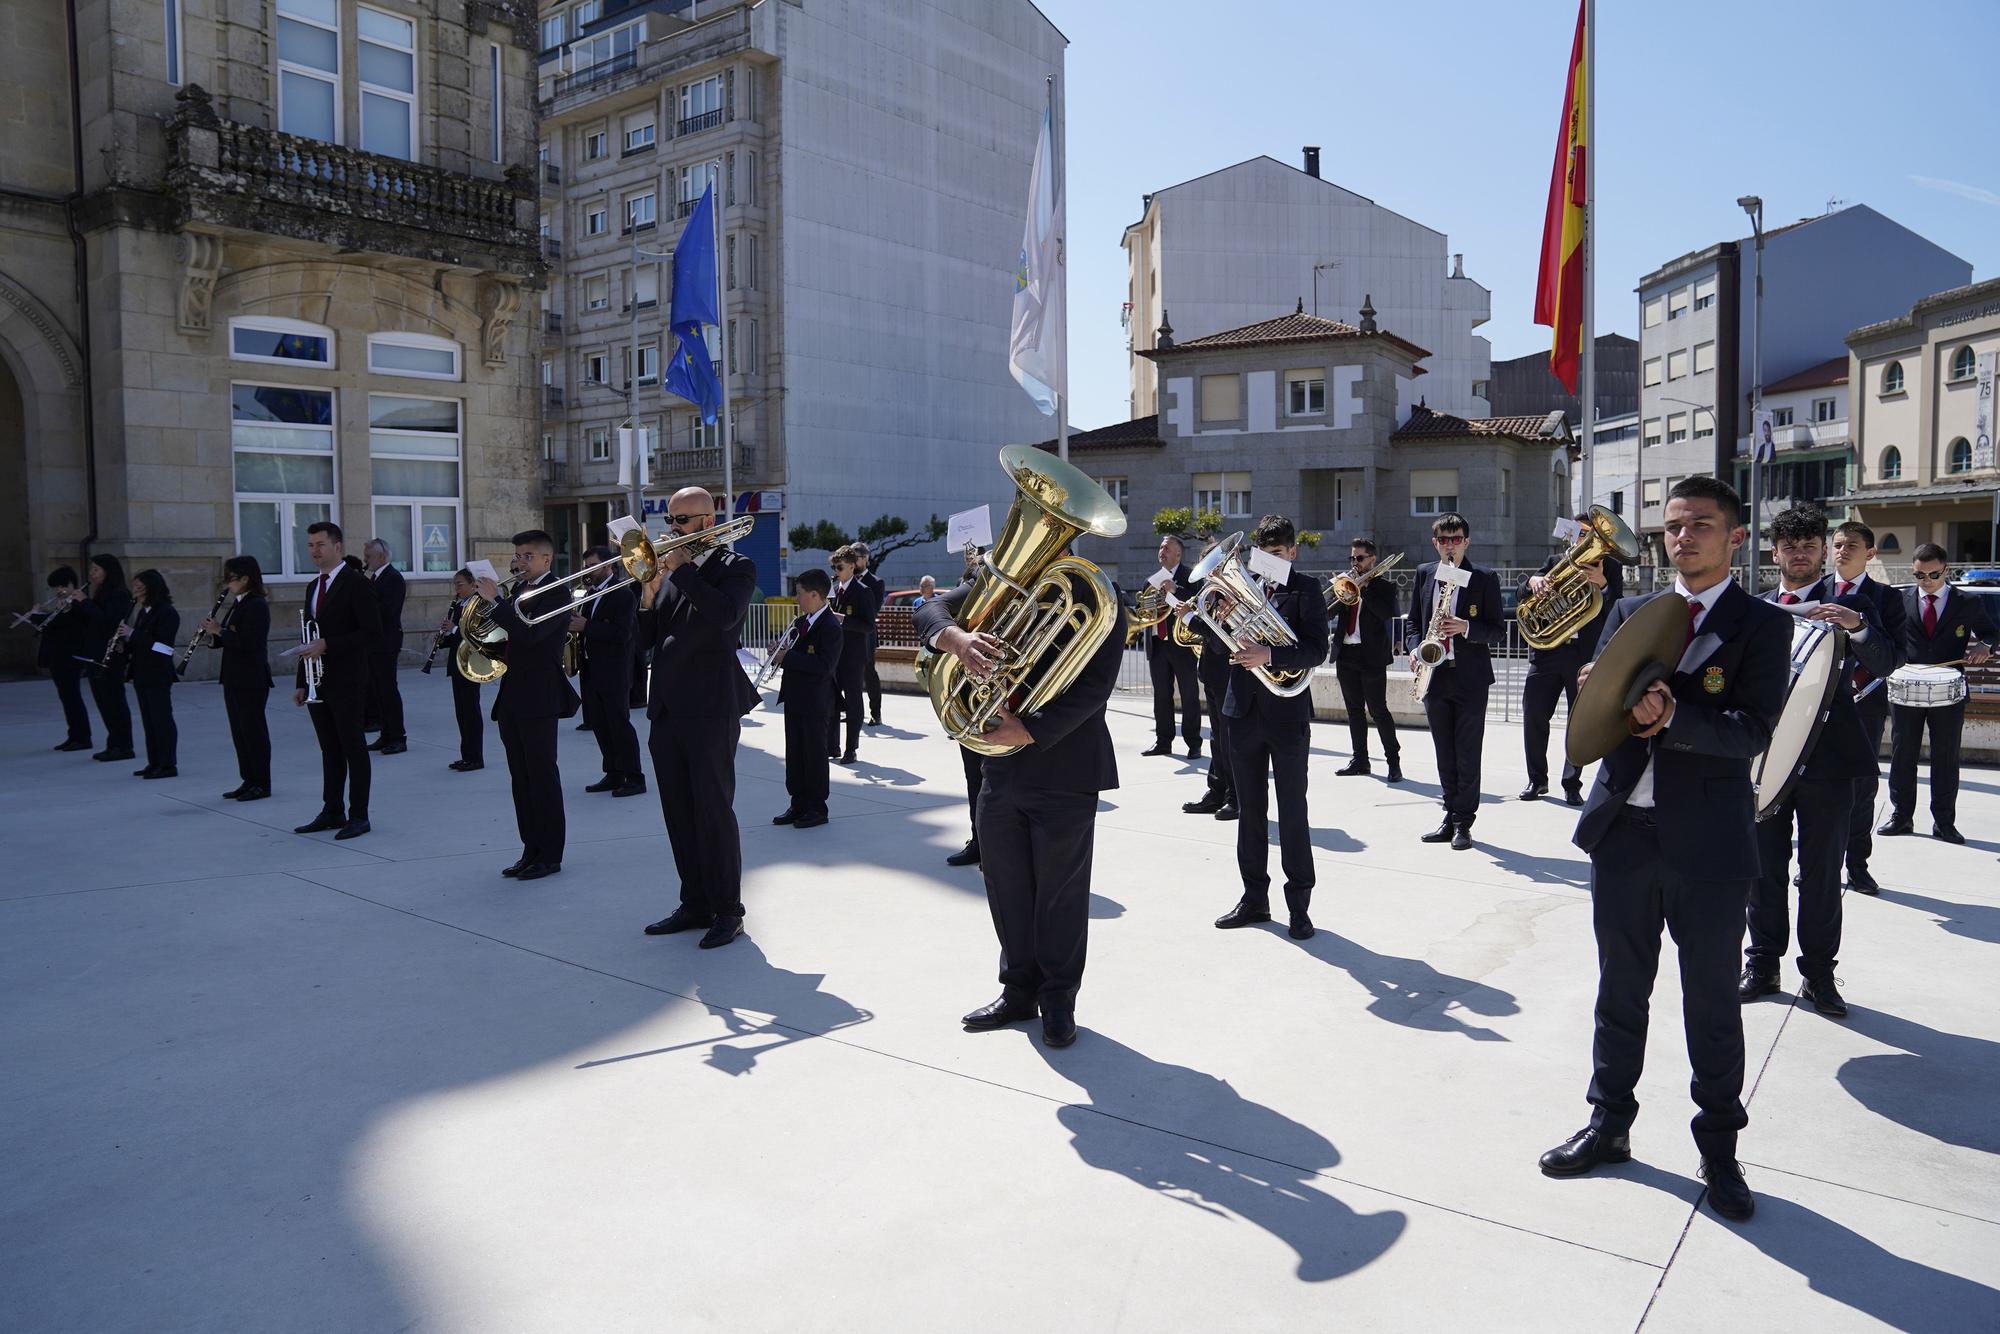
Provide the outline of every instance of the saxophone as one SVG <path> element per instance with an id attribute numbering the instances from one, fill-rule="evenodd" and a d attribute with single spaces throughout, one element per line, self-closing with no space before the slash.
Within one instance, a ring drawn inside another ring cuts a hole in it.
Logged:
<path id="1" fill-rule="evenodd" d="M 1435 595 L 1424 638 L 1411 654 L 1413 698 L 1420 703 L 1425 699 L 1432 682 L 1434 669 L 1445 660 L 1447 648 L 1438 628 L 1441 620 L 1447 616 L 1451 597 L 1456 586 L 1434 574 Z M 1440 560 L 1438 568 L 1440 574 L 1445 567 L 1456 568 L 1455 562 Z"/>

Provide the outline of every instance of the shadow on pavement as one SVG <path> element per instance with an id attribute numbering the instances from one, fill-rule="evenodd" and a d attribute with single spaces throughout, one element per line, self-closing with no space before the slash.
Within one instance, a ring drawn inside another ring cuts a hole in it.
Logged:
<path id="1" fill-rule="evenodd" d="M 1939 1141 L 1998 1155 L 2000 1152 L 2000 1042 L 1944 1032 L 1902 1018 L 1851 1004 L 1847 1027 L 1882 1044 L 1902 1048 L 1903 1054 L 1886 1053 L 1849 1058 L 1835 1074 L 1839 1084 L 1855 1099 L 1874 1113 Z"/>
<path id="2" fill-rule="evenodd" d="M 1407 1027 L 1459 1034 L 1478 1041 L 1507 1041 L 1504 1035 L 1492 1029 L 1469 1023 L 1452 1012 L 1453 1007 L 1483 1016 L 1505 1016 L 1519 1013 L 1519 1005 L 1512 993 L 1473 980 L 1446 974 L 1420 960 L 1378 953 L 1322 927 L 1301 947 L 1309 954 L 1348 973 L 1374 996 L 1367 1011 L 1379 1018 Z"/>
<path id="3" fill-rule="evenodd" d="M 1879 896 L 1883 901 L 1911 907 L 1943 919 L 1938 924 L 1944 931 L 1973 940 L 1988 943 L 2000 943 L 2000 908 L 1983 905 L 1957 903 L 1903 891 L 1884 888 Z"/>

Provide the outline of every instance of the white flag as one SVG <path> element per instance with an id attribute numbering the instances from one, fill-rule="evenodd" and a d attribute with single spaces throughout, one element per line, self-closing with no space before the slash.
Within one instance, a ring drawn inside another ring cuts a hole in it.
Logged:
<path id="1" fill-rule="evenodd" d="M 634 459 L 633 444 L 633 431 L 626 427 L 618 427 L 617 431 L 618 451 L 618 482 L 621 487 L 631 486 Z"/>
<path id="2" fill-rule="evenodd" d="M 1031 174 L 1028 212 L 1015 276 L 1009 362 L 1011 373 L 1044 413 L 1053 415 L 1066 361 L 1066 318 L 1061 271 L 1063 263 L 1064 203 L 1053 160 L 1052 108 L 1045 113 Z"/>

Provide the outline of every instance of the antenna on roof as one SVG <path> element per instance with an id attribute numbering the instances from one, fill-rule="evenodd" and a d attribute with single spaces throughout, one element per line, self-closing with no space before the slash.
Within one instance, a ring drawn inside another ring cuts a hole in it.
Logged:
<path id="1" fill-rule="evenodd" d="M 1825 207 L 1825 214 L 1830 214 L 1850 203 L 1848 200 L 1831 197 L 1827 201 Z"/>

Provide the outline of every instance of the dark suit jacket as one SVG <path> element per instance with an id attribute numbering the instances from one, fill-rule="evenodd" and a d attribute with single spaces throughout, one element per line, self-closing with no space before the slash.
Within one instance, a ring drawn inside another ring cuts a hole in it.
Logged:
<path id="1" fill-rule="evenodd" d="M 380 639 L 380 604 L 367 577 L 348 565 L 335 574 L 315 617 L 325 649 L 322 658 L 324 669 L 319 694 L 324 699 L 336 693 L 365 695 L 370 678 L 367 655 L 375 651 Z M 301 659 L 295 669 L 295 689 L 305 689 L 304 663 Z M 309 615 L 318 575 L 305 588 L 305 602 Z"/>
<path id="2" fill-rule="evenodd" d="M 1489 646 L 1505 643 L 1506 632 L 1500 586 L 1494 573 L 1470 564 L 1465 565 L 1471 581 L 1458 592 L 1455 615 L 1468 622 L 1468 632 L 1452 642 L 1452 658 L 1464 680 L 1489 687 L 1494 679 Z M 1424 639 L 1429 627 L 1435 595 L 1435 572 L 1439 561 L 1422 563 L 1412 593 L 1405 648 L 1409 651 Z"/>
<path id="3" fill-rule="evenodd" d="M 833 610 L 845 617 L 840 623 L 844 634 L 865 636 L 873 631 L 875 618 L 880 608 L 879 597 L 869 583 L 859 579 L 850 579 L 845 589 L 835 593 L 830 603 Z"/>
<path id="4" fill-rule="evenodd" d="M 581 637 L 584 685 L 594 693 L 621 698 L 629 695 L 633 666 L 632 642 L 637 631 L 639 593 L 636 585 L 629 585 L 599 597 L 589 611 Z"/>
<path id="5" fill-rule="evenodd" d="M 1889 670 L 1893 671 L 1905 661 L 1906 612 L 1902 596 L 1897 588 L 1870 577 L 1865 577 L 1856 591 L 1870 601 L 1874 610 L 1872 623 L 1881 627 L 1890 656 Z M 1886 706 L 1885 688 L 1877 687 L 1862 703 L 1863 707 Z M 1830 580 L 1837 580 L 1837 576 L 1829 576 Z"/>
<path id="6" fill-rule="evenodd" d="M 1149 659 L 1159 652 L 1187 654 L 1192 651 L 1174 642 L 1172 638 L 1171 620 L 1160 623 L 1167 627 L 1166 637 L 1162 638 L 1157 627 L 1142 632 L 1142 641 Z M 1197 587 L 1188 580 L 1189 567 L 1184 563 L 1175 569 L 1173 575 L 1172 590 L 1175 596 L 1184 600 L 1192 597 Z M 1142 585 L 1140 592 L 1145 592 Z"/>
<path id="7" fill-rule="evenodd" d="M 268 643 L 271 625 L 269 602 L 262 596 L 246 595 L 230 609 L 225 608 L 226 621 L 219 626 L 216 638 L 221 653 L 220 684 L 226 688 L 271 688 L 274 683 L 269 664 Z"/>
<path id="8" fill-rule="evenodd" d="M 1317 581 L 1293 567 L 1286 584 L 1268 597 L 1271 604 L 1293 631 L 1297 641 L 1290 647 L 1273 647 L 1269 667 L 1278 671 L 1313 670 L 1326 661 L 1328 653 L 1328 615 L 1323 589 Z M 1232 719 L 1256 716 L 1282 722 L 1310 722 L 1313 713 L 1310 688 L 1288 698 L 1275 695 L 1248 669 L 1231 665 L 1222 712 Z"/>
<path id="9" fill-rule="evenodd" d="M 1849 635 L 1846 654 L 1838 670 L 1838 682 L 1826 720 L 1807 757 L 1804 777 L 1811 779 L 1855 779 L 1879 773 L 1878 763 L 1854 700 L 1853 667 L 1862 665 L 1872 676 L 1883 676 L 1893 669 L 1895 651 L 1884 629 L 1876 620 L 1875 601 L 1860 589 L 1843 598 L 1836 596 L 1836 581 L 1826 577 L 1799 594 L 1799 600 L 1833 602 L 1861 614 L 1867 633 L 1859 638 Z M 1764 595 L 1765 600 L 1777 605 L 1781 591 L 1775 588 Z"/>
<path id="10" fill-rule="evenodd" d="M 886 604 L 887 592 L 886 583 L 871 569 L 859 576 L 859 581 L 865 584 L 873 594 L 877 613 Z"/>
<path id="11" fill-rule="evenodd" d="M 1607 558 L 1600 565 L 1607 581 L 1598 613 L 1571 640 L 1548 649 L 1529 647 L 1530 664 L 1548 663 L 1573 671 L 1590 660 L 1614 605 L 1625 595 L 1622 567 L 1618 561 Z M 1537 574 L 1547 575 L 1564 557 L 1559 554 L 1547 557 Z M 1530 595 L 1529 577 L 1524 577 L 1518 590 L 1518 600 L 1525 601 Z"/>
<path id="12" fill-rule="evenodd" d="M 751 559 L 722 547 L 699 564 L 683 565 L 663 581 L 655 606 L 639 613 L 639 640 L 654 649 L 647 707 L 648 718 L 719 719 L 744 716 L 760 700 L 736 656 L 741 633 L 756 586 L 756 569 Z"/>
<path id="13" fill-rule="evenodd" d="M 1038 711 L 1020 717 L 1036 742 L 1010 755 L 983 758 L 984 784 L 993 788 L 1022 787 L 1076 794 L 1094 793 L 1118 787 L 1115 753 L 1104 717 L 1107 703 L 1116 686 L 1127 628 L 1123 606 L 1119 606 L 1112 630 L 1071 685 Z M 919 609 L 915 617 L 916 638 L 924 644 L 955 621 L 956 610 L 969 594 L 972 584 L 964 583 Z"/>
<path id="14" fill-rule="evenodd" d="M 1683 876 L 1701 881 L 1753 879 L 1759 874 L 1752 761 L 1764 752 L 1781 713 L 1789 683 L 1791 616 L 1772 605 L 1753 598 L 1732 580 L 1701 624 L 1700 633 L 1669 680 L 1677 707 L 1669 726 L 1652 739 L 1629 738 L 1601 762 L 1596 781 L 1572 840 L 1582 849 L 1593 851 L 1619 817 L 1650 756 L 1654 763 L 1655 814 L 1663 857 Z M 1625 598 L 1614 607 L 1597 650 L 1601 653 L 1626 618 L 1655 597 L 1674 595 L 1670 591 Z"/>
<path id="15" fill-rule="evenodd" d="M 403 630 L 401 616 L 406 598 L 406 586 L 404 576 L 392 565 L 385 565 L 370 581 L 378 600 L 380 611 L 381 637 L 373 651 L 380 653 L 399 653 L 403 643 Z"/>
<path id="16" fill-rule="evenodd" d="M 180 623 L 179 612 L 171 603 L 157 608 L 149 606 L 141 610 L 126 648 L 127 676 L 135 685 L 171 685 L 175 679 L 175 645 Z"/>
<path id="17" fill-rule="evenodd" d="M 1359 608 L 1359 645 L 1347 645 L 1344 640 L 1350 609 L 1336 601 L 1327 605 L 1332 660 L 1354 662 L 1370 668 L 1385 668 L 1392 662 L 1394 654 L 1390 640 L 1390 628 L 1397 614 L 1396 588 L 1385 576 L 1372 581 L 1364 588 Z"/>
<path id="18" fill-rule="evenodd" d="M 123 586 L 113 586 L 107 581 L 94 596 L 86 597 L 78 606 L 78 610 L 87 625 L 82 651 L 91 661 L 99 661 L 112 634 L 133 609 L 133 599 L 129 589 Z"/>
<path id="19" fill-rule="evenodd" d="M 72 669 L 80 669 L 83 665 L 78 658 L 87 654 L 91 635 L 86 601 L 67 604 L 43 622 L 37 647 L 37 667 L 54 670 L 66 665 Z"/>
<path id="20" fill-rule="evenodd" d="M 1995 626 L 1979 598 L 1954 587 L 1939 610 L 1935 635 L 1926 635 L 1923 623 L 1921 594 L 1915 587 L 1900 589 L 1905 617 L 1902 660 L 1912 664 L 1940 664 L 1964 657 L 1973 637 L 1992 644 L 1996 638 Z"/>
<path id="21" fill-rule="evenodd" d="M 782 675 L 778 697 L 781 704 L 790 705 L 796 702 L 823 710 L 830 701 L 834 674 L 844 648 L 845 635 L 829 610 L 822 610 L 802 637 L 787 650 L 781 667 Z"/>
<path id="22" fill-rule="evenodd" d="M 560 581 L 552 572 L 533 582 L 524 582 L 496 604 L 492 621 L 507 630 L 506 672 L 501 676 L 490 716 L 494 719 L 534 720 L 572 717 L 580 701 L 562 668 L 563 648 L 568 635 L 566 618 L 556 617 L 530 626 L 515 607 L 519 595 Z"/>

